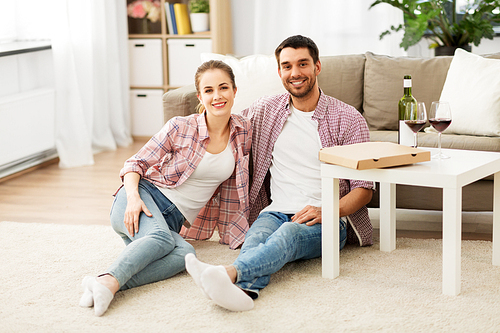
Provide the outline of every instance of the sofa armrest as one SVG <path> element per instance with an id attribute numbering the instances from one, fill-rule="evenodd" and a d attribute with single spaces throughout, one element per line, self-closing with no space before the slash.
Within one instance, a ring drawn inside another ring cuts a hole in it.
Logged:
<path id="1" fill-rule="evenodd" d="M 196 112 L 196 107 L 199 103 L 196 95 L 196 90 L 194 84 L 186 86 L 177 89 L 171 90 L 167 92 L 163 95 L 163 103 L 164 121 L 165 123 L 172 118 L 176 116 L 186 116 Z"/>

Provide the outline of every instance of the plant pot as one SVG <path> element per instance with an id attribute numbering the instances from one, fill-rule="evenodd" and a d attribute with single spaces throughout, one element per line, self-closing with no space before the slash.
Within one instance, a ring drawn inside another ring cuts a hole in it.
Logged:
<path id="1" fill-rule="evenodd" d="M 461 46 L 439 46 L 435 48 L 435 56 L 453 56 L 455 52 L 456 49 L 459 48 L 463 49 L 469 52 L 471 52 L 471 45 L 465 45 Z"/>
<path id="2" fill-rule="evenodd" d="M 190 16 L 191 26 L 192 32 L 198 32 L 209 31 L 209 14 L 207 13 L 191 13 Z"/>

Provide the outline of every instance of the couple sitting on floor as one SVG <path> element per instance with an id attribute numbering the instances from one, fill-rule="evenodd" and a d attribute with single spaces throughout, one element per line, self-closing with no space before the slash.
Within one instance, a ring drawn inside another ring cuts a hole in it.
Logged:
<path id="1" fill-rule="evenodd" d="M 322 148 L 370 141 L 368 127 L 362 115 L 353 107 L 323 93 L 318 86 L 317 77 L 321 71 L 318 48 L 311 39 L 301 36 L 292 36 L 283 41 L 275 51 L 279 75 L 288 93 L 259 99 L 240 115 L 230 114 L 237 90 L 232 69 L 221 61 L 208 61 L 199 67 L 195 76 L 195 84 L 201 105 L 200 114 L 173 118 L 135 155 L 126 162 L 120 174 L 124 184 L 116 194 L 111 213 L 111 224 L 127 245 L 117 260 L 99 277 L 85 277 L 82 283 L 84 291 L 80 306 L 94 306 L 95 314 L 99 316 L 105 312 L 117 291 L 166 279 L 186 269 L 205 295 L 220 306 L 233 311 L 251 310 L 260 290 L 267 286 L 272 275 L 290 261 L 321 257 L 321 186 L 319 152 Z M 340 180 L 340 250 L 349 240 L 363 246 L 372 244 L 372 227 L 366 206 L 372 196 L 373 182 L 350 180 Z M 184 238 L 207 239 L 218 226 L 221 242 L 235 249 L 242 246 L 236 262 L 226 266 L 215 266 L 199 261 L 192 246 Z M 249 159 L 251 155 L 253 168 L 250 182 Z M 181 227 L 187 223 L 189 227 L 181 232 Z"/>

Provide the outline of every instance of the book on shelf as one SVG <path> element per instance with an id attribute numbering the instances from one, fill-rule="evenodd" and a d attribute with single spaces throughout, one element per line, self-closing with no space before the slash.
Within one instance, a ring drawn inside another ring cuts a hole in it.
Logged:
<path id="1" fill-rule="evenodd" d="M 164 6 L 165 10 L 167 25 L 168 34 L 174 34 L 174 30 L 172 18 L 172 6 L 169 2 L 165 2 Z"/>
<path id="2" fill-rule="evenodd" d="M 167 24 L 168 33 L 171 34 L 178 34 L 176 21 L 174 9 L 174 4 L 169 2 L 165 2 L 164 7 L 165 7 L 165 11 Z"/>
<path id="3" fill-rule="evenodd" d="M 175 3 L 174 6 L 175 18 L 177 27 L 177 31 L 179 35 L 183 35 L 190 34 L 192 33 L 187 4 L 183 3 Z"/>

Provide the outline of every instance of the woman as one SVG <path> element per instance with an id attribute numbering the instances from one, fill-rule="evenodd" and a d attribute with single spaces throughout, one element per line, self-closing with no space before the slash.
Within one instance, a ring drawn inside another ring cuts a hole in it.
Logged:
<path id="1" fill-rule="evenodd" d="M 195 83 L 200 104 L 200 114 L 173 118 L 135 155 L 126 161 L 120 175 L 124 183 L 116 194 L 110 216 L 112 227 L 122 238 L 127 246 L 106 272 L 96 277 L 84 277 L 82 284 L 84 292 L 79 305 L 89 307 L 94 306 L 95 314 L 100 317 L 107 309 L 116 292 L 169 278 L 185 269 L 184 256 L 196 251 L 183 237 L 198 239 L 209 239 L 217 225 L 222 244 L 229 244 L 233 250 L 242 244 L 248 225 L 248 159 L 251 146 L 251 125 L 247 119 L 231 113 L 236 91 L 234 75 L 230 67 L 221 61 L 208 61 L 200 66 L 195 75 Z"/>

